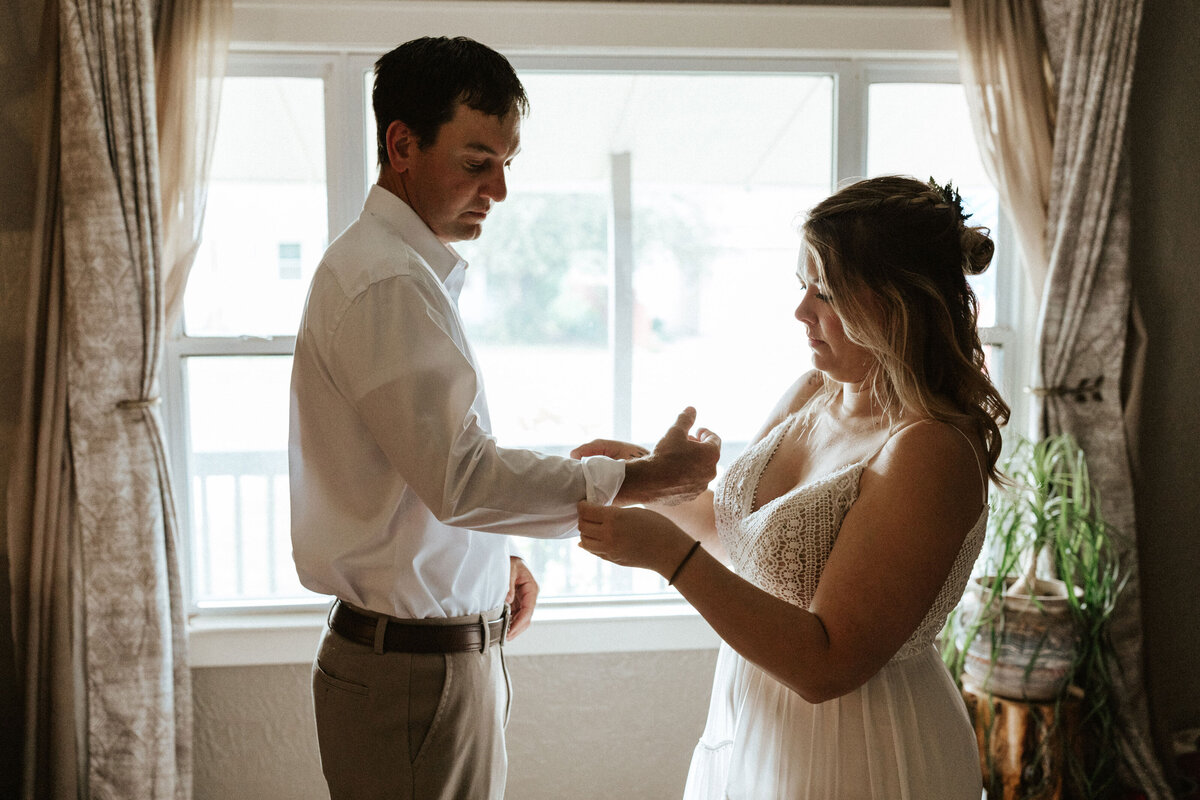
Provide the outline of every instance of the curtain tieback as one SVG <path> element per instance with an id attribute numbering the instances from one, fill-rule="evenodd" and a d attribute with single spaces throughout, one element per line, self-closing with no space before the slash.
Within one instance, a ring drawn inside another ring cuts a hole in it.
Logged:
<path id="1" fill-rule="evenodd" d="M 155 396 L 150 398 L 130 399 L 119 401 L 116 405 L 117 408 L 123 410 L 138 410 L 150 408 L 161 404 L 161 397 Z"/>
<path id="2" fill-rule="evenodd" d="M 1103 399 L 1101 388 L 1105 377 L 1102 375 L 1095 378 L 1081 378 L 1075 386 L 1061 385 L 1048 387 L 1032 386 L 1025 387 L 1025 392 L 1038 397 L 1070 397 L 1081 403 L 1090 400 L 1099 402 Z"/>

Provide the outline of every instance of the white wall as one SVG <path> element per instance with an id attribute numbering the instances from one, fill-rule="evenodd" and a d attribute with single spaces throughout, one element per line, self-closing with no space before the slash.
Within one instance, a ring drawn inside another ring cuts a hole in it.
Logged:
<path id="1" fill-rule="evenodd" d="M 508 659 L 514 687 L 514 706 L 507 731 L 510 767 L 507 796 L 513 800 L 610 800 L 616 798 L 655 800 L 681 796 L 692 749 L 704 725 L 715 658 L 715 649 L 599 655 L 521 656 Z M 325 800 L 328 795 L 320 772 L 307 665 L 194 669 L 195 723 L 195 800 Z"/>

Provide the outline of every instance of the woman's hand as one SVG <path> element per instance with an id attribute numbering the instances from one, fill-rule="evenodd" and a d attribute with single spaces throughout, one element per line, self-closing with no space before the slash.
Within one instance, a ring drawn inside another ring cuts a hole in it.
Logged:
<path id="1" fill-rule="evenodd" d="M 580 546 L 589 552 L 618 565 L 644 568 L 653 570 L 668 578 L 691 548 L 695 540 L 667 518 L 647 509 L 604 506 L 584 501 L 578 504 L 579 514 Z"/>
<path id="2" fill-rule="evenodd" d="M 651 451 L 639 445 L 617 440 L 597 439 L 580 446 L 571 451 L 570 458 L 579 459 L 590 456 L 604 456 L 619 460 L 626 460 L 648 456 Z"/>

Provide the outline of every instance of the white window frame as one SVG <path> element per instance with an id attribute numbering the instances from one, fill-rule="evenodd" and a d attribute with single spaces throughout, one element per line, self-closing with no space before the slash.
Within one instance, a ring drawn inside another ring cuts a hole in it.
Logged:
<path id="1" fill-rule="evenodd" d="M 862 134 L 856 143 L 835 137 L 834 182 L 866 173 L 866 83 L 888 80 L 958 82 L 948 9 L 542 2 L 323 2 L 319 0 L 235 0 L 230 75 L 289 75 L 325 78 L 328 217 L 331 238 L 356 218 L 375 169 L 374 145 L 367 141 L 370 113 L 363 98 L 362 75 L 380 54 L 402 41 L 422 35 L 461 34 L 481 40 L 507 54 L 518 69 L 644 67 L 705 68 L 833 74 L 838 85 L 835 130 L 852 126 Z M 512 655 L 714 648 L 719 641 L 706 622 L 679 598 L 649 600 L 619 598 L 601 603 L 566 600 L 540 603 L 533 628 L 508 646 Z M 191 664 L 197 667 L 311 662 L 324 621 L 325 605 L 300 608 L 233 608 L 190 615 Z M 175 333 L 166 349 L 167 418 L 176 476 L 187 477 L 186 414 L 182 358 L 199 355 L 290 355 L 295 337 L 188 339 Z M 982 333 L 1005 348 L 1006 396 L 1015 400 L 1026 360 L 1014 321 Z M 1016 282 L 1000 273 L 997 289 L 1011 309 L 1020 299 Z M 189 521 L 186 484 L 176 481 L 185 530 Z M 190 598 L 191 564 L 183 563 L 185 590 Z M 187 560 L 191 548 L 180 547 Z"/>

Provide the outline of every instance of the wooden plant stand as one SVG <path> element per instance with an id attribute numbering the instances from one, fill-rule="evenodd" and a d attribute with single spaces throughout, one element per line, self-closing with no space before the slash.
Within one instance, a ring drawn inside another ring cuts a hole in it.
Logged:
<path id="1" fill-rule="evenodd" d="M 984 788 L 988 791 L 988 800 L 1071 800 L 1078 796 L 1072 789 L 1066 761 L 1069 745 L 1077 756 L 1081 754 L 1078 730 L 1080 700 L 1074 697 L 1063 700 L 1058 709 L 1062 719 L 1056 719 L 1056 708 L 1054 703 L 1031 703 L 992 696 L 970 687 L 964 687 L 963 694 L 977 737 Z"/>

